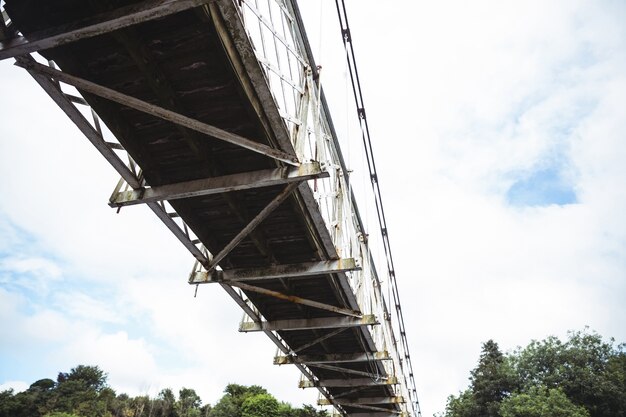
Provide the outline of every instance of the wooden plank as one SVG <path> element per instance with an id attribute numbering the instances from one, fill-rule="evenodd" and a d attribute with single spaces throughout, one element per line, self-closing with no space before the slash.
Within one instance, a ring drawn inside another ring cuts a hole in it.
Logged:
<path id="1" fill-rule="evenodd" d="M 91 18 L 28 35 L 28 39 L 22 36 L 0 43 L 0 60 L 52 48 L 80 40 L 100 35 L 133 25 L 167 16 L 173 14 L 209 3 L 212 0 L 147 0 L 141 3 L 120 8 L 110 12 L 99 14 Z"/>
<path id="2" fill-rule="evenodd" d="M 279 206 L 282 202 L 286 200 L 293 191 L 299 184 L 298 182 L 289 184 L 254 218 L 212 259 L 211 264 L 206 267 L 207 271 L 211 272 L 219 263 L 226 256 L 262 222 Z"/>
<path id="3" fill-rule="evenodd" d="M 241 136 L 177 113 L 97 84 L 65 73 L 35 62 L 20 60 L 15 64 L 30 71 L 47 75 L 55 79 L 73 86 L 81 90 L 134 109 L 171 122 L 215 138 L 244 148 L 297 167 L 299 163 L 296 156 L 251 140 Z"/>

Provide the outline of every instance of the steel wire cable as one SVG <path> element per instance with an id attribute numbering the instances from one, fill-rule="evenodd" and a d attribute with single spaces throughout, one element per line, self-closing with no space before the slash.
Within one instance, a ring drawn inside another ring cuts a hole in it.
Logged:
<path id="1" fill-rule="evenodd" d="M 405 356 L 406 365 L 409 371 L 409 378 L 411 382 L 411 388 L 406 383 L 406 374 L 403 376 L 411 397 L 414 411 L 420 417 L 421 413 L 418 399 L 406 333 L 406 329 L 399 298 L 399 293 L 392 254 L 382 198 L 373 151 L 369 127 L 366 114 L 358 69 L 344 0 L 335 0 L 344 46 L 351 80 L 353 93 L 362 134 L 362 139 L 372 187 L 377 215 L 383 243 L 389 277 L 392 284 L 392 294 L 398 320 L 398 326 Z M 399 366 L 403 367 L 401 361 Z"/>

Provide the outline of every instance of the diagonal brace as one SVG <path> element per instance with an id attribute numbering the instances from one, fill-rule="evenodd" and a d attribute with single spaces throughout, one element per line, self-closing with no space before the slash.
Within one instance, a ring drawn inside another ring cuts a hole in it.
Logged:
<path id="1" fill-rule="evenodd" d="M 352 317 L 360 317 L 364 316 L 360 312 L 351 310 L 312 300 L 299 297 L 298 296 L 290 295 L 260 287 L 238 282 L 230 282 L 229 285 L 240 288 L 245 291 L 255 292 L 261 294 L 292 302 L 292 303 L 304 305 L 315 308 L 341 314 Z"/>
<path id="2" fill-rule="evenodd" d="M 335 336 L 348 329 L 344 327 L 345 328 L 340 328 L 333 330 L 328 333 L 317 338 L 296 348 L 292 349 L 293 352 L 296 353 L 300 352 L 323 341 Z"/>
<path id="3" fill-rule="evenodd" d="M 91 18 L 28 35 L 28 40 L 24 37 L 19 37 L 3 42 L 0 46 L 0 60 L 51 48 L 69 43 L 103 34 L 119 29 L 170 15 L 208 3 L 211 0 L 147 0 L 141 3 L 120 8 L 110 12 L 99 14 Z"/>
<path id="4" fill-rule="evenodd" d="M 295 182 L 288 185 L 253 219 L 217 254 L 214 257 L 211 262 L 206 268 L 208 272 L 211 272 L 218 264 L 225 257 L 244 239 L 284 201 L 288 198 L 294 189 L 298 187 L 299 182 Z"/>
<path id="5" fill-rule="evenodd" d="M 128 107 L 162 119 L 209 136 L 244 148 L 297 167 L 299 163 L 296 156 L 271 147 L 261 143 L 253 141 L 237 134 L 230 132 L 164 108 L 130 96 L 100 85 L 32 61 L 18 59 L 15 65 L 37 73 L 44 74 L 55 79 L 73 86 L 82 91 L 87 92 Z"/>
<path id="6" fill-rule="evenodd" d="M 330 175 L 321 169 L 318 162 L 303 164 L 297 167 L 285 167 L 234 174 L 188 181 L 179 183 L 118 192 L 112 196 L 109 205 L 113 207 L 120 207 L 167 200 L 171 200 L 218 194 L 235 191 L 286 184 L 293 182 L 298 182 Z"/>

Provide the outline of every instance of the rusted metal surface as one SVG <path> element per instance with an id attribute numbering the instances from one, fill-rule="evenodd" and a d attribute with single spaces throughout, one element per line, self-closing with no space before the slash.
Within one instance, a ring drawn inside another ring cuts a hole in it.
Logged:
<path id="1" fill-rule="evenodd" d="M 96 36 L 139 23 L 156 19 L 208 3 L 211 0 L 149 0 L 142 3 L 121 8 L 85 21 L 46 30 L 30 35 L 28 39 L 22 36 L 7 40 L 0 45 L 0 60 L 51 48 L 82 39 Z"/>

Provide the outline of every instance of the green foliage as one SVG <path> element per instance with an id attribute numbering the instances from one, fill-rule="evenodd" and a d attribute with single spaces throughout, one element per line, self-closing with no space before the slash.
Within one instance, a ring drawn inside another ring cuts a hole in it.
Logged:
<path id="1" fill-rule="evenodd" d="M 513 373 L 508 363 L 499 349 L 498 345 L 492 339 L 483 344 L 478 366 L 470 373 L 471 389 L 474 405 L 474 409 L 471 414 L 480 417 L 500 417 L 500 402 L 509 395 L 515 385 Z"/>
<path id="2" fill-rule="evenodd" d="M 565 394 L 560 388 L 547 388 L 543 386 L 532 386 L 528 391 L 514 394 L 502 402 L 500 410 L 502 417 L 589 417 L 589 413 L 585 407 L 575 405 Z"/>
<path id="3" fill-rule="evenodd" d="M 564 342 L 555 337 L 550 337 L 542 341 L 533 341 L 525 348 L 503 356 L 494 341 L 485 342 L 477 367 L 471 372 L 469 388 L 457 396 L 449 396 L 443 417 L 559 417 L 563 416 L 582 417 L 626 417 L 626 355 L 623 344 L 615 346 L 614 340 L 605 343 L 597 333 L 583 332 L 568 332 L 568 339 Z"/>
<path id="4" fill-rule="evenodd" d="M 460 393 L 458 397 L 452 396 L 448 397 L 446 408 L 445 417 L 469 417 L 478 416 L 478 408 L 472 391 L 468 389 L 464 392 Z"/>
<path id="5" fill-rule="evenodd" d="M 265 393 L 256 394 L 248 396 L 244 401 L 241 408 L 241 417 L 279 417 L 279 403 L 272 395 Z"/>
<path id="6" fill-rule="evenodd" d="M 181 388 L 177 397 L 170 388 L 163 389 L 154 399 L 147 396 L 130 397 L 126 394 L 116 394 L 114 390 L 107 386 L 107 374 L 97 367 L 80 365 L 68 372 L 59 372 L 56 382 L 51 379 L 41 379 L 32 384 L 28 390 L 15 394 L 13 390 L 0 391 L 0 417 L 327 417 L 326 412 L 318 412 L 312 407 L 294 408 L 286 403 L 280 403 L 262 387 L 233 384 L 228 385 L 222 398 L 213 406 L 209 404 L 202 406 L 202 400 L 195 390 L 190 388 Z"/>

